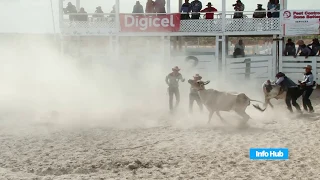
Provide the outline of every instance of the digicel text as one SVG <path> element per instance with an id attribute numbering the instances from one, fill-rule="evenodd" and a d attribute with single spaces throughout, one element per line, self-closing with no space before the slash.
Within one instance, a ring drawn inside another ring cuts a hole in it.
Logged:
<path id="1" fill-rule="evenodd" d="M 141 16 L 125 15 L 125 27 L 131 27 L 136 26 L 134 27 L 139 27 L 140 30 L 145 30 L 151 27 L 175 27 L 175 25 L 173 21 L 174 17 L 174 15 L 169 15 L 169 18 L 165 17 L 161 17 L 161 18 L 153 16 L 151 16 L 145 17 Z"/>

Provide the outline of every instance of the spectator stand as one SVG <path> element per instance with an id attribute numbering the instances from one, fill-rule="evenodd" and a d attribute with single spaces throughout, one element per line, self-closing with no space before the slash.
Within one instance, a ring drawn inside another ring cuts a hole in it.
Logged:
<path id="1" fill-rule="evenodd" d="M 115 0 L 114 12 L 110 13 L 98 13 L 104 17 L 98 17 L 91 11 L 87 13 L 73 13 L 65 14 L 63 9 L 66 5 L 63 0 L 59 0 L 60 18 L 60 27 L 62 38 L 63 50 L 71 40 L 79 43 L 83 41 L 90 41 L 90 37 L 100 37 L 97 39 L 104 39 L 105 42 L 102 47 L 106 52 L 106 54 L 113 54 L 112 58 L 118 58 L 124 52 L 128 51 L 129 44 L 136 44 L 136 53 L 142 48 L 149 47 L 154 41 L 163 43 L 158 52 L 163 55 L 162 59 L 168 60 L 172 57 L 173 49 L 178 46 L 181 50 L 181 38 L 193 36 L 202 37 L 214 37 L 211 47 L 213 50 L 214 54 L 208 55 L 212 62 L 212 66 L 219 66 L 217 70 L 228 72 L 238 77 L 242 70 L 245 78 L 248 73 L 246 69 L 248 62 L 254 62 L 250 72 L 252 78 L 273 78 L 276 72 L 279 68 L 277 64 L 280 58 L 277 54 L 280 50 L 282 41 L 276 40 L 281 38 L 283 33 L 281 18 L 252 18 L 253 11 L 243 11 L 244 18 L 233 19 L 234 11 L 226 11 L 226 1 L 222 1 L 222 7 L 221 11 L 215 13 L 214 19 L 193 19 L 174 21 L 174 26 L 170 29 L 163 27 L 158 28 L 150 24 L 145 30 L 140 23 L 136 24 L 139 28 L 130 27 L 125 25 L 125 18 L 138 22 L 142 18 L 149 18 L 148 22 L 154 22 L 155 18 L 161 18 L 166 17 L 171 24 L 171 17 L 180 17 L 180 14 L 170 12 L 170 0 L 166 2 L 167 14 L 142 14 L 120 13 L 119 0 Z M 229 46 L 230 39 L 235 38 L 242 39 L 246 37 L 264 37 L 268 39 L 275 39 L 272 43 L 265 46 L 261 45 L 252 47 L 246 45 L 246 56 L 243 58 L 234 58 L 229 55 L 231 45 Z M 75 16 L 84 15 L 88 15 L 88 21 L 74 21 L 69 17 L 73 15 Z M 75 5 L 79 12 L 81 5 L 80 0 L 76 0 Z M 76 49 L 81 53 L 85 52 L 72 44 L 72 48 Z M 267 47 L 268 53 L 260 53 L 264 47 Z M 285 8 L 286 0 L 283 0 L 281 8 Z M 265 70 L 258 70 L 258 63 Z M 81 43 L 92 47 L 92 43 Z M 192 56 L 191 53 L 185 56 Z M 209 70 L 214 68 L 206 67 Z M 167 22 L 167 19 L 162 22 Z M 129 50 L 134 52 L 134 49 Z M 248 50 L 253 53 L 248 53 Z"/>
<path id="2" fill-rule="evenodd" d="M 284 10 L 282 14 L 284 19 L 282 20 L 283 26 L 283 37 L 279 43 L 279 54 L 280 52 L 279 61 L 279 71 L 283 72 L 288 76 L 292 78 L 296 82 L 302 79 L 304 71 L 304 67 L 307 65 L 312 65 L 313 69 L 313 73 L 316 78 L 315 80 L 319 85 L 320 61 L 319 54 L 320 44 L 315 46 L 317 53 L 313 54 L 312 53 L 307 57 L 304 55 L 299 56 L 298 48 L 299 46 L 297 42 L 301 37 L 306 36 L 318 36 L 320 33 L 320 24 L 319 26 L 320 18 L 320 10 Z M 285 39 L 290 39 L 288 38 L 295 40 L 293 41 L 296 45 L 296 51 L 297 57 L 291 56 L 284 56 Z M 306 45 L 311 44 L 308 40 L 302 39 Z M 310 47 L 311 53 L 314 47 Z"/>

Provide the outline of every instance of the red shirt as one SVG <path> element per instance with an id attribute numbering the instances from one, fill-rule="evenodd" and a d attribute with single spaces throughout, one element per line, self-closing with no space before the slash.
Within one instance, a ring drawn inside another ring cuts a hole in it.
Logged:
<path id="1" fill-rule="evenodd" d="M 206 15 L 206 19 L 214 19 L 214 12 L 215 12 L 219 11 L 215 8 L 213 7 L 208 7 L 200 11 L 203 12 L 207 12 Z"/>

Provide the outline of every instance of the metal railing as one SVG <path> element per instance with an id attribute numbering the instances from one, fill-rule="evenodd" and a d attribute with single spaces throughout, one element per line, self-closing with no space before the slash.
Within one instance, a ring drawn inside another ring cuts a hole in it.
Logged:
<path id="1" fill-rule="evenodd" d="M 206 13 L 200 13 L 199 19 L 192 19 L 191 15 L 197 13 L 188 13 L 190 15 L 190 19 L 180 19 L 180 30 L 177 32 L 192 32 L 196 33 L 207 32 L 239 32 L 237 31 L 246 32 L 276 32 L 280 31 L 280 18 L 252 18 L 254 11 L 228 11 L 224 13 L 220 12 L 214 12 L 214 19 L 206 19 L 205 17 Z M 121 20 L 120 15 L 133 15 L 141 18 L 141 16 L 151 17 L 156 16 L 160 17 L 163 15 L 167 15 L 169 14 L 155 13 L 122 13 L 118 14 L 114 13 L 71 13 L 69 14 L 65 14 L 62 16 L 63 18 L 60 23 L 60 27 L 63 29 L 71 29 L 75 30 L 78 28 L 95 28 L 102 29 L 100 28 L 108 29 L 108 32 L 121 32 Z M 234 13 L 242 13 L 242 18 L 234 18 Z M 186 13 L 180 13 L 181 15 L 185 15 Z M 169 13 L 172 14 L 180 14 L 178 13 Z"/>

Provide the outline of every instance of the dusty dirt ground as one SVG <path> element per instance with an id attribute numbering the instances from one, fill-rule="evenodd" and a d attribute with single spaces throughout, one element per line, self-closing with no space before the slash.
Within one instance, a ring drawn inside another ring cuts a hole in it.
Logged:
<path id="1" fill-rule="evenodd" d="M 143 115 L 149 123 L 134 122 L 130 120 L 129 115 L 127 119 L 119 120 L 112 126 L 96 123 L 81 125 L 77 124 L 61 125 L 48 121 L 32 123 L 21 121 L 17 115 L 15 120 L 7 121 L 4 114 L 0 121 L 0 179 L 32 179 L 57 180 L 68 179 L 72 180 L 89 179 L 95 180 L 110 179 L 208 179 L 224 179 L 228 180 L 245 179 L 261 180 L 276 179 L 318 179 L 320 175 L 320 121 L 319 90 L 313 94 L 313 102 L 317 113 L 301 117 L 294 115 L 289 115 L 284 107 L 280 109 L 269 109 L 263 113 L 258 112 L 251 107 L 246 111 L 254 118 L 249 121 L 250 128 L 244 129 L 239 129 L 234 126 L 226 126 L 224 126 L 215 115 L 210 125 L 207 125 L 207 111 L 201 114 L 196 112 L 192 115 L 186 115 L 181 112 L 173 116 L 165 114 L 159 118 L 148 114 Z M 282 147 L 289 148 L 289 161 L 253 161 L 249 159 L 249 149 L 253 147 Z M 234 125 L 238 117 L 232 113 L 221 113 L 230 123 Z M 120 124 L 128 124 L 124 129 Z"/>

